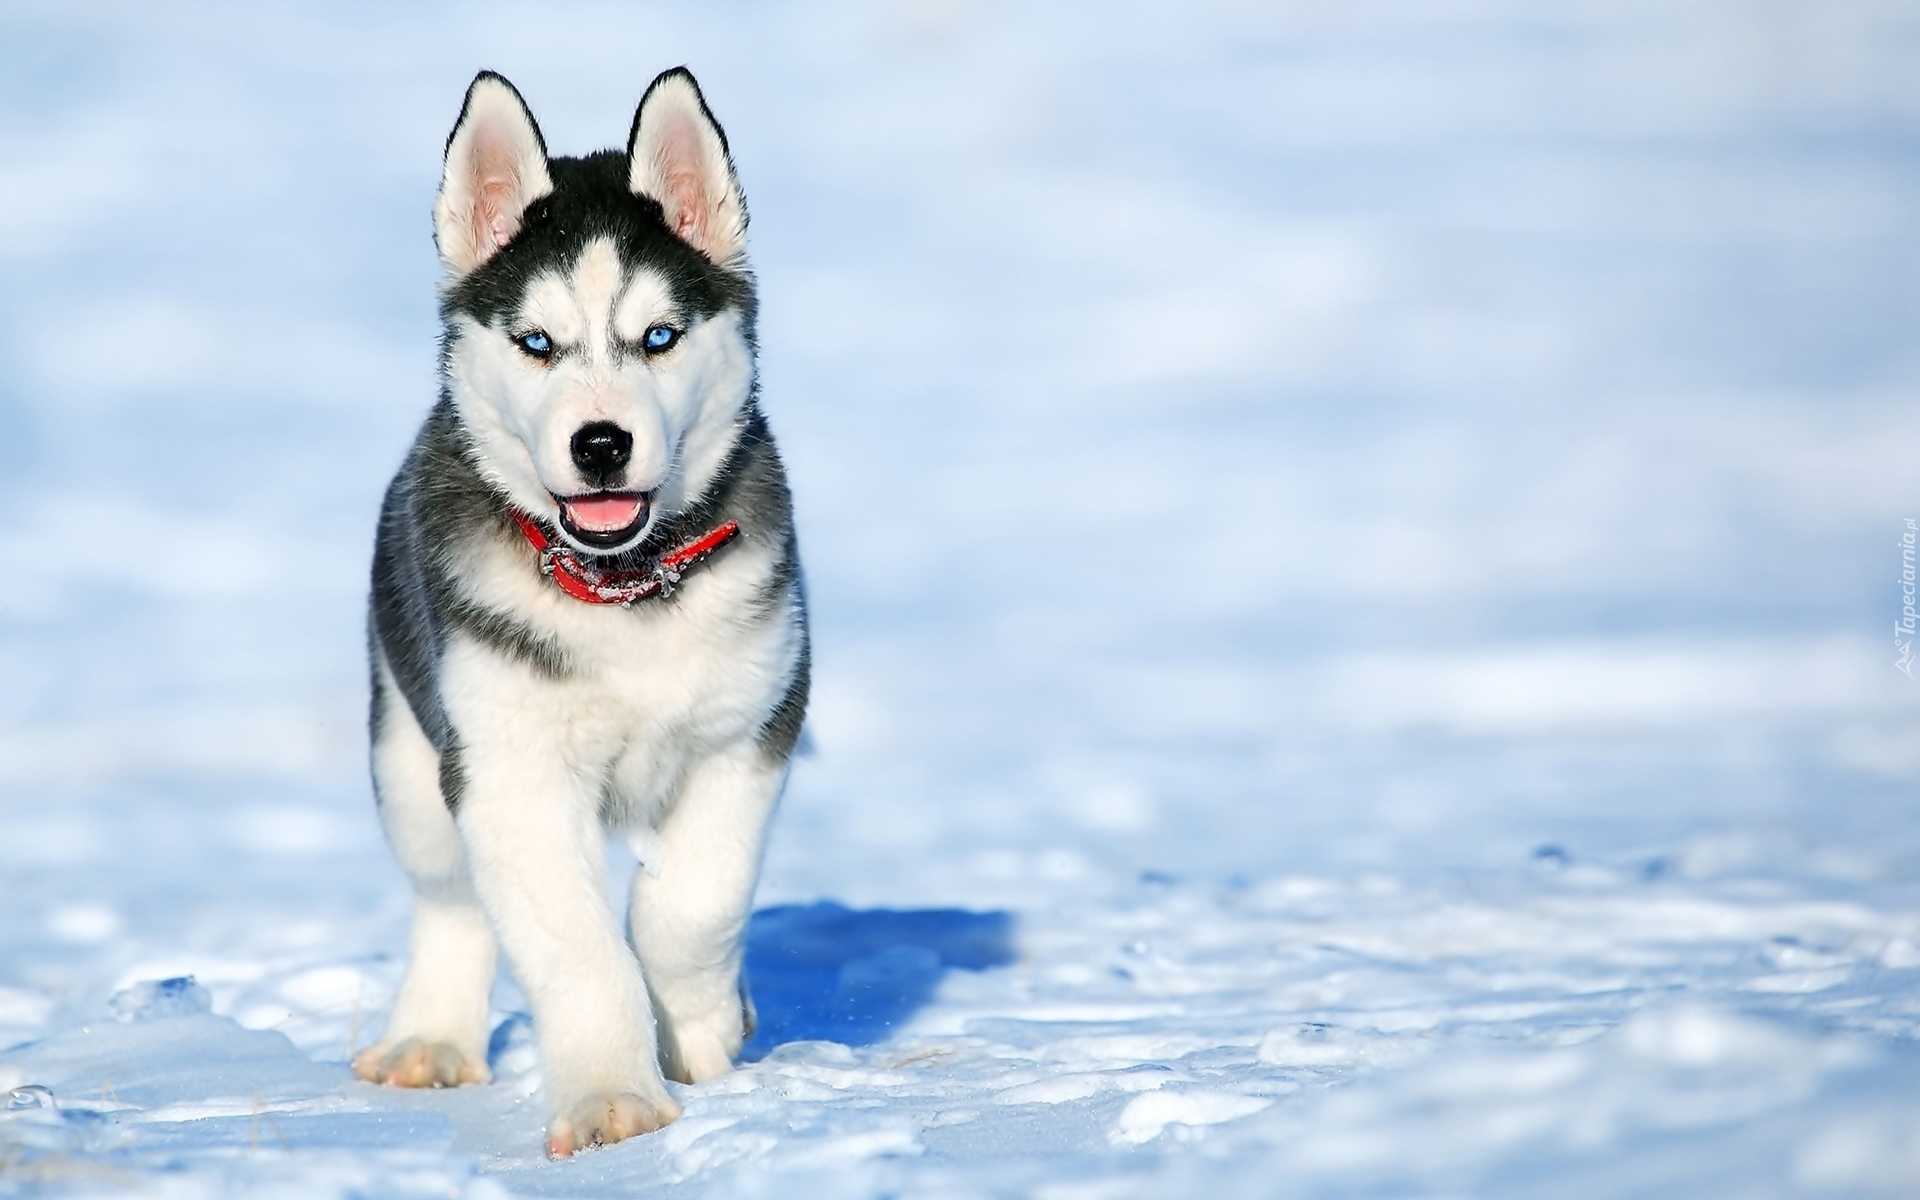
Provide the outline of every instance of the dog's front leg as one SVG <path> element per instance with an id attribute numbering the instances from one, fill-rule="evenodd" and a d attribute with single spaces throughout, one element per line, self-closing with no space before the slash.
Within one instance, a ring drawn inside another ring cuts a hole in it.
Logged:
<path id="1" fill-rule="evenodd" d="M 635 879 L 629 925 L 659 1012 L 661 1042 L 670 1075 L 692 1084 L 727 1073 L 750 1031 L 750 1004 L 741 986 L 742 941 L 761 861 L 766 829 L 786 775 L 785 758 L 771 758 L 751 739 L 695 764 L 657 832 L 652 858 Z"/>
<path id="2" fill-rule="evenodd" d="M 454 722 L 459 738 L 457 820 L 476 888 L 533 1010 L 551 1112 L 546 1149 L 555 1158 L 657 1129 L 680 1115 L 659 1071 L 653 1019 L 639 964 L 624 941 L 608 900 L 603 835 L 598 817 L 600 771 L 593 761 L 592 736 L 539 681 L 498 668 L 461 670 L 449 654 L 448 692 L 465 697 Z"/>

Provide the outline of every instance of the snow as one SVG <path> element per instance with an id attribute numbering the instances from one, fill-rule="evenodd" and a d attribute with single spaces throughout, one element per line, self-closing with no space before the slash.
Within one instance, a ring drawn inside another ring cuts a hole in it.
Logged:
<path id="1" fill-rule="evenodd" d="M 1920 316 L 1920 15 L 1902 3 L 1245 4 L 1027 6 L 960 0 L 881 6 L 7 6 L 0 23 L 0 312 L 9 331 L 0 400 L 0 881 L 0 1194 L 823 1197 L 1892 1196 L 1920 1192 L 1920 687 L 1893 667 L 1902 534 L 1920 509 L 1911 452 Z M 684 61 L 696 70 L 734 145 L 752 209 L 767 410 L 793 471 L 817 637 L 817 702 L 767 864 L 748 960 L 763 1025 L 739 1073 L 680 1093 L 686 1116 L 663 1132 L 557 1165 L 540 1159 L 539 1068 L 513 981 L 496 990 L 493 1086 L 411 1095 L 350 1082 L 345 1059 L 376 1032 L 401 970 L 408 896 L 376 829 L 364 773 L 361 609 L 373 511 L 433 388 L 435 264 L 427 216 L 442 141 L 474 69 L 507 73 L 564 153 L 616 143 L 653 72 Z"/>

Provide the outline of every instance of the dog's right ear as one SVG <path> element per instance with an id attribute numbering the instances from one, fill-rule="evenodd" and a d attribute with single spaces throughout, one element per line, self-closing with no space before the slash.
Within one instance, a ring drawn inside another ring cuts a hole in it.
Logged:
<path id="1" fill-rule="evenodd" d="M 435 236 L 442 261 L 449 277 L 461 277 L 488 260 L 518 232 L 526 207 L 552 190 L 544 141 L 520 94 L 503 76 L 484 70 L 472 82 L 446 148 L 443 179 L 435 207 Z"/>

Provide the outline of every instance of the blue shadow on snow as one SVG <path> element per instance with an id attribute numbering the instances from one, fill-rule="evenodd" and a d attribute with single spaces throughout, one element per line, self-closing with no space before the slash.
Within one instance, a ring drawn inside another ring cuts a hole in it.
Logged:
<path id="1" fill-rule="evenodd" d="M 741 1056 L 752 1062 L 785 1042 L 820 1039 L 858 1047 L 879 1041 L 930 1000 L 943 974 L 954 969 L 978 971 L 1014 962 L 1012 914 L 1004 911 L 976 912 L 958 909 L 855 910 L 831 901 L 762 909 L 753 914 L 747 933 L 746 976 L 757 1011 L 758 1029 Z"/>

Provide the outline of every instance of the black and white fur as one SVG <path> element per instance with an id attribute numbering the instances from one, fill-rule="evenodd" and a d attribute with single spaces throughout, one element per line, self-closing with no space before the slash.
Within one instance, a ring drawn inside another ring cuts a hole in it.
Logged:
<path id="1" fill-rule="evenodd" d="M 443 269 L 442 393 L 387 494 L 376 545 L 371 606 L 372 768 L 384 829 L 417 894 L 410 962 L 383 1039 L 354 1058 L 361 1078 L 416 1087 L 486 1082 L 489 997 L 501 946 L 531 1004 L 552 1116 L 546 1145 L 555 1157 L 656 1129 L 679 1115 L 662 1075 L 693 1083 L 728 1072 L 752 1024 L 740 981 L 741 943 L 770 816 L 782 787 L 808 696 L 808 634 L 786 480 L 756 398 L 753 282 L 745 262 L 746 211 L 724 137 L 689 72 L 674 69 L 654 80 L 637 110 L 626 151 L 553 159 L 517 90 L 492 72 L 475 78 L 448 143 L 434 226 Z M 558 590 L 511 519 L 516 508 L 606 567 L 633 567 L 731 517 L 742 532 L 669 595 L 625 607 L 587 605 Z M 619 545 L 582 540 L 559 519 L 561 499 L 609 489 L 649 499 Z M 629 945 L 607 900 L 604 837 L 624 832 L 644 859 L 628 912 Z M 568 448 L 580 429 L 610 423 L 633 438 L 625 463 L 588 479 Z M 670 349 L 649 353 L 643 339 L 658 325 L 678 331 Z M 526 350 L 529 329 L 551 340 L 547 358 Z"/>

